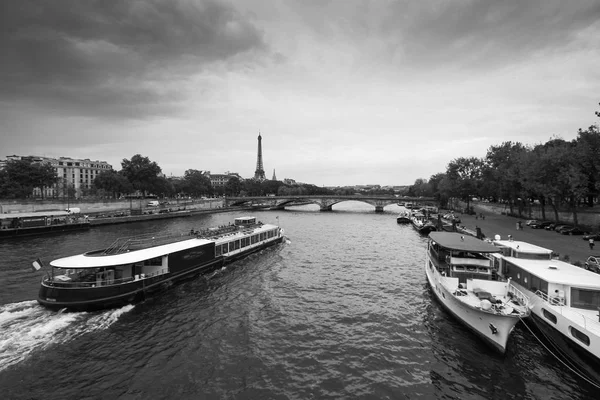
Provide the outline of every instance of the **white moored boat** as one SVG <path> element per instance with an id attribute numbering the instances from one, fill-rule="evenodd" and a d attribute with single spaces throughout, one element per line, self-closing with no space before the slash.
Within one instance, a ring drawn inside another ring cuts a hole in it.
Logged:
<path id="1" fill-rule="evenodd" d="M 600 275 L 568 263 L 552 258 L 552 251 L 526 242 L 495 239 L 494 244 L 503 251 L 494 257 L 494 262 L 502 274 L 513 279 L 512 283 L 530 298 L 529 307 L 532 313 L 531 323 L 542 335 L 541 339 L 562 362 L 581 376 L 600 385 Z"/>
<path id="2" fill-rule="evenodd" d="M 514 326 L 523 318 L 528 317 L 527 298 L 508 281 L 499 281 L 492 264 L 489 254 L 498 253 L 501 249 L 474 237 L 451 232 L 432 232 L 429 236 L 425 268 L 428 281 L 437 300 L 453 315 L 494 349 L 501 353 L 506 351 L 507 343 Z"/>

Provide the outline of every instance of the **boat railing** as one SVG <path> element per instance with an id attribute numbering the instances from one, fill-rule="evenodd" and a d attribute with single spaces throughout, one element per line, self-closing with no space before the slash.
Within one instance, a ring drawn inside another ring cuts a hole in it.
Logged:
<path id="1" fill-rule="evenodd" d="M 196 238 L 209 239 L 216 239 L 222 236 L 239 232 L 247 232 L 251 231 L 255 228 L 264 225 L 260 221 L 254 224 L 244 225 L 223 225 L 218 227 L 199 230 L 192 229 L 189 233 L 176 232 L 149 234 L 118 238 L 109 246 L 97 255 L 112 255 L 124 253 L 130 251 L 143 249 L 190 239 L 190 235 Z"/>
<path id="2" fill-rule="evenodd" d="M 554 311 L 558 311 L 561 315 L 565 316 L 589 330 L 590 328 L 598 330 L 599 323 L 598 320 L 589 317 L 575 310 L 571 307 L 566 306 L 564 298 L 560 298 L 555 296 L 550 296 L 544 292 L 538 290 L 534 293 L 543 300 L 543 302 L 552 306 Z M 574 317 L 578 320 L 576 322 L 573 317 Z"/>
<path id="3" fill-rule="evenodd" d="M 529 305 L 529 297 L 521 291 L 515 286 L 513 284 L 509 282 L 508 285 L 508 293 L 521 304 L 526 307 Z"/>

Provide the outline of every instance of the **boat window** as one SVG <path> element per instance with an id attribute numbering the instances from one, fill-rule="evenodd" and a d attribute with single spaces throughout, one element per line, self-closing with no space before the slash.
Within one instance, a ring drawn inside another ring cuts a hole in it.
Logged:
<path id="1" fill-rule="evenodd" d="M 158 256 L 160 257 L 151 258 L 153 259 L 144 260 L 144 266 L 161 266 L 162 264 L 162 257 Z"/>
<path id="2" fill-rule="evenodd" d="M 550 260 L 552 255 L 548 254 L 530 253 L 519 252 L 515 252 L 515 258 L 525 259 L 536 260 Z"/>
<path id="3" fill-rule="evenodd" d="M 261 241 L 265 240 L 266 236 L 267 235 L 263 232 L 261 233 L 260 234 L 260 241 Z"/>
<path id="4" fill-rule="evenodd" d="M 234 250 L 235 250 L 235 246 L 234 241 L 230 242 L 229 243 L 229 250 L 230 252 Z"/>
<path id="5" fill-rule="evenodd" d="M 233 242 L 234 244 L 234 249 L 236 250 L 240 248 L 240 240 L 237 240 Z"/>
<path id="6" fill-rule="evenodd" d="M 576 288 L 571 288 L 571 306 L 573 307 L 592 310 L 597 310 L 600 305 L 600 290 L 592 290 Z"/>
<path id="7" fill-rule="evenodd" d="M 590 345 L 590 341 L 589 337 L 582 332 L 571 326 L 569 326 L 569 330 L 572 336 L 574 337 L 583 343 L 588 346 Z"/>
<path id="8" fill-rule="evenodd" d="M 465 270 L 464 266 L 455 266 L 455 270 L 459 271 L 463 271 Z"/>
<path id="9" fill-rule="evenodd" d="M 258 237 L 260 236 L 256 235 L 253 235 L 252 238 L 252 244 L 254 244 L 258 242 Z"/>
<path id="10" fill-rule="evenodd" d="M 555 315 L 543 308 L 542 307 L 542 312 L 545 318 L 549 320 L 555 324 L 557 323 L 557 319 Z"/>
<path id="11" fill-rule="evenodd" d="M 228 244 L 223 244 L 222 247 L 222 254 L 224 254 L 228 253 Z"/>
<path id="12" fill-rule="evenodd" d="M 222 247 L 218 245 L 219 246 L 215 246 L 215 256 L 219 256 L 221 255 L 221 251 Z"/>

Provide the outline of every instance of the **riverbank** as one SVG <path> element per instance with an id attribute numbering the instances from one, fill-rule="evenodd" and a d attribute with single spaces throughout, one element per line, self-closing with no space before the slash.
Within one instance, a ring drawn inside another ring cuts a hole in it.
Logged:
<path id="1" fill-rule="evenodd" d="M 590 255 L 600 253 L 600 248 L 595 251 L 590 250 L 588 242 L 583 240 L 581 235 L 570 236 L 568 235 L 562 235 L 556 232 L 543 229 L 533 229 L 525 225 L 525 219 L 493 213 L 476 205 L 475 204 L 474 209 L 478 215 L 457 214 L 461 220 L 460 226 L 464 226 L 468 229 L 474 231 L 479 227 L 484 235 L 488 238 L 492 238 L 496 235 L 500 235 L 504 240 L 508 235 L 512 235 L 513 239 L 528 242 L 546 248 L 550 249 L 559 254 L 560 259 L 572 263 L 579 263 L 582 265 Z M 518 231 L 516 227 L 518 221 L 523 221 L 523 229 Z M 485 218 L 480 218 L 481 212 Z"/>

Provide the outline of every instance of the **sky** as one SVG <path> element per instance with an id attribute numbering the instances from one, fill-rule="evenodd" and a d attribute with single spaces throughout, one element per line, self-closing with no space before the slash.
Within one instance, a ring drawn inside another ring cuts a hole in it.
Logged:
<path id="1" fill-rule="evenodd" d="M 257 162 L 257 136 L 261 132 L 264 173 L 320 186 L 366 185 L 410 185 L 417 179 L 445 171 L 449 162 L 459 157 L 485 157 L 488 147 L 512 140 L 531 146 L 558 136 L 568 141 L 577 137 L 577 130 L 600 122 L 593 112 L 600 110 L 600 2 L 593 0 L 539 0 L 323 1 L 251 0 L 227 1 L 176 0 L 52 1 L 4 0 L 0 6 L 0 156 L 23 155 L 82 158 L 107 161 L 118 171 L 122 161 L 140 153 L 156 162 L 167 176 L 181 176 L 187 169 L 208 170 L 213 173 L 236 172 L 245 178 L 253 177 Z"/>

